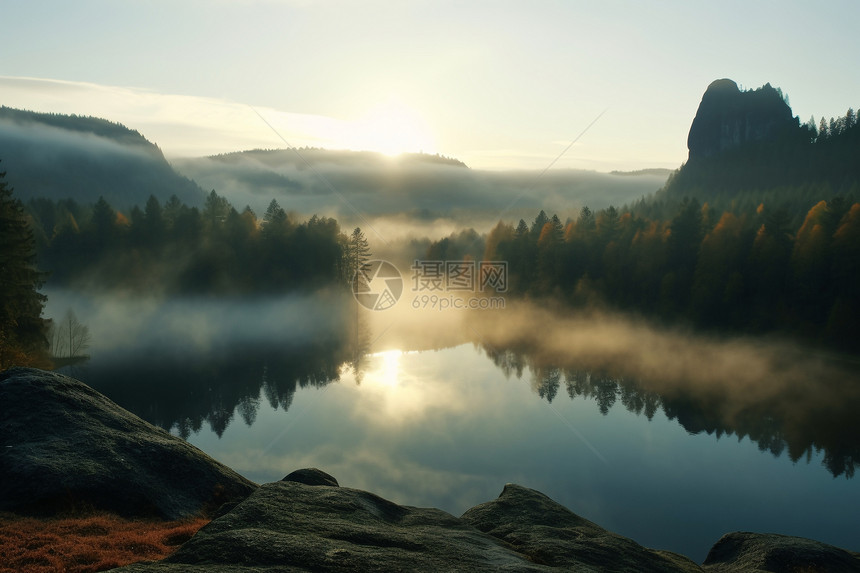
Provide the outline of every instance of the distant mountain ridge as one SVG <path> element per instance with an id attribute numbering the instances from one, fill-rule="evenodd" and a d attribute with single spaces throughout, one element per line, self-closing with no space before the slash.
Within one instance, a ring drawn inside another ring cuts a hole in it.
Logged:
<path id="1" fill-rule="evenodd" d="M 145 203 L 152 194 L 162 202 L 175 195 L 188 204 L 202 204 L 205 194 L 197 184 L 176 172 L 166 160 L 160 149 L 136 131 L 102 118 L 35 112 L 0 106 L 0 170 L 7 171 L 7 179 L 15 190 L 17 196 L 25 202 L 33 198 L 72 199 L 82 204 L 95 203 L 101 195 L 112 205 L 122 208 Z"/>
<path id="2" fill-rule="evenodd" d="M 275 198 L 287 209 L 302 215 L 326 214 L 347 225 L 368 224 L 355 214 L 366 216 L 417 217 L 429 224 L 440 217 L 471 226 L 491 226 L 500 212 L 514 219 L 531 216 L 542 209 L 577 209 L 587 204 L 595 208 L 627 202 L 656 191 L 665 183 L 669 171 L 655 170 L 611 174 L 572 170 L 556 170 L 538 178 L 528 170 L 502 172 L 473 170 L 460 160 L 438 154 L 408 153 L 390 157 L 378 152 L 309 148 L 287 149 L 253 149 L 203 157 L 166 160 L 161 150 L 134 129 L 101 118 L 34 112 L 0 106 L 0 167 L 24 204 L 39 197 L 53 201 L 72 199 L 85 208 L 103 196 L 112 208 L 126 212 L 132 207 L 145 205 L 151 194 L 163 205 L 175 194 L 187 206 L 202 207 L 208 190 L 214 190 L 240 209 L 246 205 L 262 213 Z"/>
<path id="3" fill-rule="evenodd" d="M 672 173 L 672 169 L 662 168 L 644 168 L 646 169 L 641 169 L 629 171 L 614 170 L 609 172 L 610 175 L 627 177 L 632 176 L 638 176 L 649 175 L 663 177 L 667 177 Z"/>
<path id="4" fill-rule="evenodd" d="M 334 150 L 307 147 L 296 149 L 256 149 L 232 152 L 210 156 L 209 159 L 226 163 L 232 163 L 244 158 L 251 158 L 269 166 L 281 166 L 285 165 L 310 166 L 323 163 L 346 167 L 356 167 L 389 168 L 393 166 L 417 166 L 423 164 L 437 166 L 447 166 L 467 168 L 466 164 L 459 160 L 437 154 L 415 153 L 402 153 L 395 156 L 388 156 L 380 152 L 368 151 Z"/>
<path id="5" fill-rule="evenodd" d="M 314 149 L 278 149 L 274 150 L 253 150 L 206 157 L 176 160 L 173 165 L 180 172 L 200 183 L 205 188 L 213 188 L 237 206 L 248 205 L 257 212 L 263 212 L 274 197 L 286 210 L 309 216 L 314 213 L 334 217 L 343 225 L 365 227 L 374 217 L 391 217 L 400 232 L 401 223 L 407 219 L 423 221 L 428 226 L 440 219 L 459 226 L 490 229 L 502 215 L 515 221 L 522 217 L 531 218 L 542 209 L 556 211 L 566 209 L 575 212 L 585 205 L 600 209 L 612 203 L 619 205 L 655 192 L 666 182 L 669 172 L 641 172 L 619 176 L 598 172 L 556 169 L 538 178 L 535 171 L 485 171 L 469 168 L 456 159 L 424 154 L 406 154 L 391 158 L 379 153 Z"/>
<path id="6" fill-rule="evenodd" d="M 160 155 L 160 150 L 153 144 L 147 140 L 137 131 L 129 128 L 119 123 L 102 118 L 91 116 L 81 116 L 74 114 L 69 115 L 53 113 L 36 112 L 0 106 L 0 120 L 11 120 L 20 124 L 33 123 L 39 123 L 65 130 L 95 135 L 112 139 L 120 143 L 154 148 Z"/>

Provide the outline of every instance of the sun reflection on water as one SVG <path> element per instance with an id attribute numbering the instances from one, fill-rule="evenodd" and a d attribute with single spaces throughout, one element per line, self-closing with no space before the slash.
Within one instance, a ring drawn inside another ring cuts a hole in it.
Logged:
<path id="1" fill-rule="evenodd" d="M 356 394 L 356 413 L 359 417 L 367 418 L 375 425 L 395 424 L 399 426 L 417 424 L 433 411 L 459 409 L 458 402 L 453 395 L 450 376 L 441 377 L 437 364 L 417 356 L 422 353 L 415 351 L 407 352 L 397 349 L 392 349 L 366 355 L 359 384 L 352 385 Z"/>
<path id="2" fill-rule="evenodd" d="M 376 368 L 368 372 L 364 381 L 370 382 L 372 380 L 377 384 L 389 388 L 396 388 L 399 382 L 400 368 L 400 359 L 404 353 L 400 350 L 394 349 L 371 354 L 370 357 L 374 360 Z"/>

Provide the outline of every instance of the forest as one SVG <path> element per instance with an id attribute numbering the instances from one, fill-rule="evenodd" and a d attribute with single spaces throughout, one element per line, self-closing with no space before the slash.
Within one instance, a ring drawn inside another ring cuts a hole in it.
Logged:
<path id="1" fill-rule="evenodd" d="M 367 244 L 360 229 L 347 238 L 334 219 L 314 216 L 303 222 L 285 211 L 274 199 L 261 219 L 249 207 L 239 213 L 228 201 L 213 190 L 208 196 L 202 209 L 187 206 L 174 195 L 163 205 L 152 195 L 142 209 L 136 205 L 126 214 L 116 210 L 103 198 L 91 206 L 82 206 L 71 200 L 34 199 L 28 205 L 35 231 L 40 266 L 50 272 L 50 283 L 54 286 L 69 286 L 91 290 L 119 290 L 143 294 L 227 296 L 274 294 L 348 284 L 357 264 L 352 258 L 351 244 Z"/>
<path id="2" fill-rule="evenodd" d="M 595 213 L 585 206 L 575 219 L 563 224 L 557 215 L 549 217 L 542 210 L 529 227 L 522 219 L 516 227 L 501 221 L 487 236 L 483 259 L 509 261 L 509 288 L 512 295 L 534 298 L 555 297 L 578 307 L 604 305 L 672 323 L 683 323 L 710 330 L 743 333 L 783 332 L 850 351 L 860 350 L 860 332 L 854 318 L 860 314 L 860 205 L 838 196 L 815 204 L 796 228 L 784 208 L 762 204 L 751 210 L 729 210 L 719 213 L 695 199 L 683 199 L 672 219 L 657 219 L 610 207 Z"/>

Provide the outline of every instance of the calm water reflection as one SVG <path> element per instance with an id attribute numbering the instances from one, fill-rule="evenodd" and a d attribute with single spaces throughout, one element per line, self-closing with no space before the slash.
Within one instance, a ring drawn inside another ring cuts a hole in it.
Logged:
<path id="1" fill-rule="evenodd" d="M 748 530 L 807 536 L 858 551 L 860 488 L 854 476 L 860 443 L 858 379 L 851 369 L 817 364 L 799 377 L 792 361 L 755 374 L 782 372 L 780 382 L 752 385 L 740 375 L 724 383 L 689 382 L 663 367 L 642 378 L 597 366 L 565 344 L 561 353 L 550 344 L 491 344 L 487 339 L 436 350 L 410 351 L 407 346 L 362 354 L 370 335 L 357 345 L 353 331 L 330 328 L 276 343 L 276 339 L 171 353 L 158 346 L 142 356 L 104 351 L 74 374 L 140 416 L 174 432 L 257 483 L 277 480 L 298 467 L 316 466 L 336 476 L 342 485 L 367 489 L 400 503 L 439 507 L 457 515 L 469 507 L 496 497 L 505 482 L 515 482 L 540 490 L 581 515 L 648 546 L 678 551 L 701 561 L 712 544 L 727 531 Z"/>

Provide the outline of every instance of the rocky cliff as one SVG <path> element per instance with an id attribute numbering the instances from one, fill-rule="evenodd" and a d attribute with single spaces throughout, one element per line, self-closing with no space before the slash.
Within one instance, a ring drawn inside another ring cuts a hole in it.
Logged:
<path id="1" fill-rule="evenodd" d="M 702 98 L 688 136 L 689 161 L 694 161 L 700 158 L 708 157 L 748 143 L 775 139 L 788 130 L 799 127 L 797 119 L 792 117 L 792 111 L 779 92 L 769 84 L 752 91 L 740 91 L 736 83 L 729 79 L 719 79 L 709 85 Z"/>

